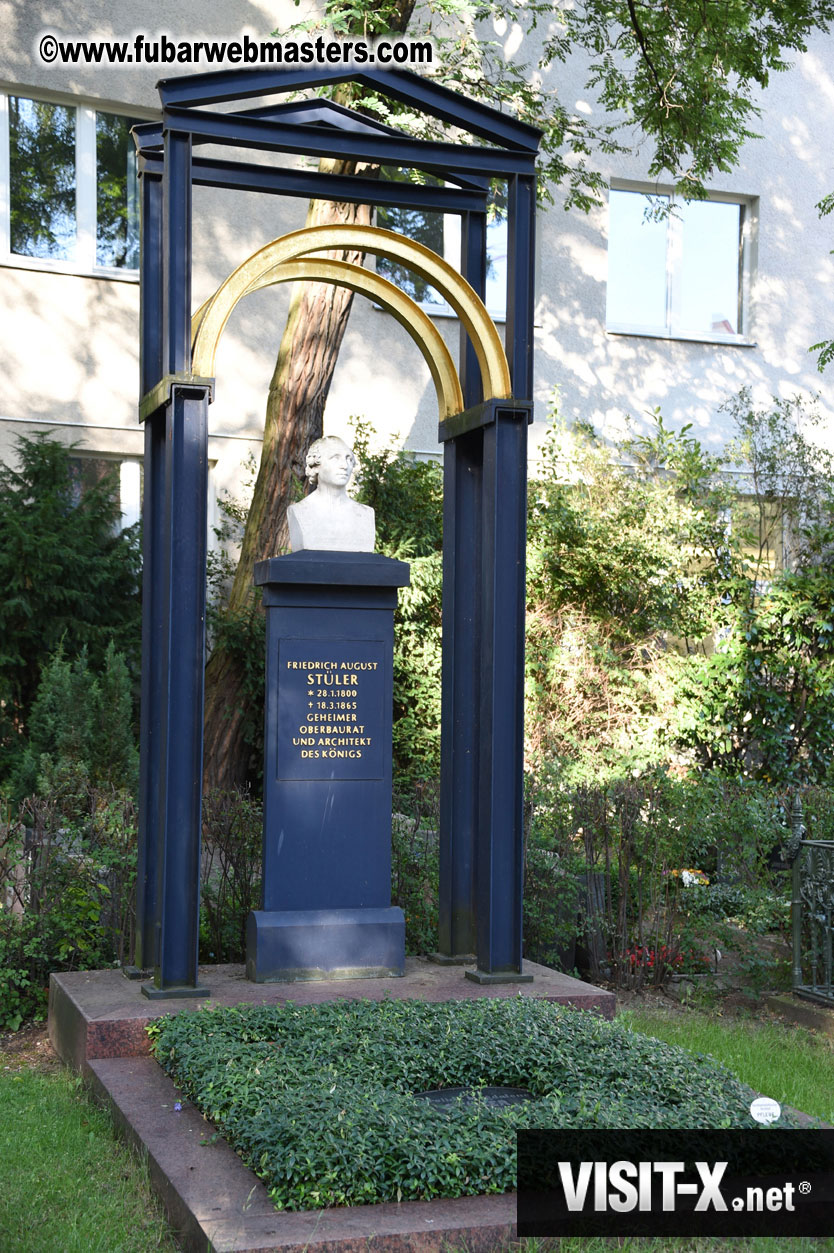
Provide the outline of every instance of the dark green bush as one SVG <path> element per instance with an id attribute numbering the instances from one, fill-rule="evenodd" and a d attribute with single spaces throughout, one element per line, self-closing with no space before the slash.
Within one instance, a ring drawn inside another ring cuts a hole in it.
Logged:
<path id="1" fill-rule="evenodd" d="M 573 783 L 590 783 L 644 772 L 669 759 L 674 723 L 674 680 L 680 661 L 673 640 L 697 642 L 712 631 L 721 589 L 718 550 L 726 528 L 725 512 L 729 496 L 715 480 L 719 466 L 685 430 L 674 434 L 656 414 L 654 430 L 647 437 L 611 447 L 580 423 L 570 432 L 556 419 L 543 446 L 528 498 L 527 727 L 528 755 L 536 764 L 558 760 Z"/>
<path id="2" fill-rule="evenodd" d="M 203 798 L 203 831 L 201 883 L 200 954 L 201 961 L 212 963 L 244 962 L 246 954 L 246 923 L 250 911 L 260 907 L 263 818 L 262 805 L 243 790 L 228 792 L 216 789 Z"/>
<path id="3" fill-rule="evenodd" d="M 135 928 L 136 818 L 135 802 L 125 791 L 90 788 L 85 774 L 80 777 L 68 773 L 54 779 L 52 794 L 28 798 L 17 811 L 7 812 L 0 826 L 0 1029 L 16 1030 L 25 1019 L 44 1012 L 50 973 L 54 971 L 97 968 L 131 961 Z"/>
<path id="4" fill-rule="evenodd" d="M 0 1031 L 16 1032 L 24 1021 L 34 1016 L 42 1017 L 45 1010 L 53 944 L 47 928 L 39 918 L 13 917 L 4 909 L 0 914 Z"/>
<path id="5" fill-rule="evenodd" d="M 806 838 L 820 840 L 834 840 L 834 789 L 829 778 L 829 785 L 802 788 L 799 793 L 802 807 L 802 816 L 806 829 Z M 790 808 L 786 800 L 786 809 Z"/>
<path id="6" fill-rule="evenodd" d="M 767 870 L 768 855 L 787 841 L 786 798 L 760 782 L 727 779 L 714 771 L 695 780 L 671 777 L 662 771 L 601 786 L 570 786 L 560 781 L 559 771 L 543 771 L 528 783 L 525 906 L 525 953 L 548 963 L 547 952 L 562 946 L 542 936 L 542 926 L 561 920 L 562 940 L 569 940 L 571 909 L 577 943 L 576 965 L 594 980 L 609 979 L 627 988 L 662 983 L 672 970 L 709 965 L 715 945 L 727 946 L 725 919 L 759 934 L 772 921 L 776 927 L 785 926 L 786 885 Z M 573 909 L 571 899 L 578 889 L 578 908 Z"/>
<path id="7" fill-rule="evenodd" d="M 688 1127 L 755 1126 L 748 1111 L 753 1092 L 709 1059 L 658 1042 L 584 1012 L 564 1010 L 538 999 L 479 999 L 467 1002 L 365 1001 L 210 1010 L 160 1019 L 150 1029 L 156 1059 L 265 1182 L 278 1209 L 303 1209 L 503 1192 L 515 1187 L 515 1134 L 517 1127 Z M 439 1110 L 414 1094 L 444 1087 L 478 1088 L 492 1085 L 520 1086 L 532 1092 L 532 1101 L 499 1110 L 478 1099 Z"/>
<path id="8" fill-rule="evenodd" d="M 580 917 L 582 898 L 580 879 L 581 865 L 574 860 L 562 861 L 552 852 L 528 844 L 525 855 L 525 870 L 523 912 L 524 956 L 530 960 L 572 973 L 575 965 L 575 943 L 584 926 Z"/>
<path id="9" fill-rule="evenodd" d="M 742 467 L 751 495 L 733 502 L 733 534 L 726 542 L 727 575 L 722 599 L 723 627 L 715 646 L 687 659 L 677 692 L 678 742 L 690 750 L 700 767 L 788 786 L 821 782 L 834 763 L 834 719 L 831 712 L 834 689 L 834 584 L 830 551 L 834 536 L 834 458 L 826 447 L 825 420 L 814 403 L 808 405 L 799 397 L 773 401 L 768 409 L 756 409 L 746 388 L 724 406 L 732 417 L 737 435 L 730 447 L 731 460 Z"/>
<path id="10" fill-rule="evenodd" d="M 527 698 L 529 752 L 543 760 L 559 759 L 578 783 L 627 775 L 670 762 L 783 786 L 822 782 L 834 763 L 834 658 L 832 548 L 834 537 L 834 458 L 826 449 L 821 414 L 797 398 L 756 409 L 747 390 L 726 403 L 737 434 L 722 456 L 709 455 L 688 430 L 670 431 L 656 410 L 651 432 L 609 447 L 580 423 L 569 433 L 555 424 L 529 493 Z M 740 468 L 742 477 L 731 482 L 729 467 Z"/>
<path id="11" fill-rule="evenodd" d="M 0 467 L 0 621 L 0 741 L 6 749 L 6 773 L 18 748 L 44 666 L 62 642 L 67 658 L 76 657 L 86 646 L 91 666 L 100 667 L 110 643 L 125 656 L 132 675 L 137 675 L 140 638 L 140 563 L 138 526 L 121 532 L 112 476 L 79 494 L 70 465 L 72 450 L 44 435 L 33 439 L 19 438 L 17 452 L 19 468 Z"/>
<path id="12" fill-rule="evenodd" d="M 421 783 L 406 791 L 400 790 L 395 794 L 392 818 L 392 904 L 400 906 L 405 914 L 405 942 L 407 954 L 427 954 L 436 952 L 438 948 L 439 809 L 439 798 L 437 784 Z"/>
<path id="13" fill-rule="evenodd" d="M 53 792 L 57 781 L 71 777 L 97 788 L 124 788 L 134 796 L 138 786 L 139 755 L 132 721 L 132 684 L 124 657 L 115 651 L 112 641 L 107 647 L 98 674 L 91 668 L 86 648 L 71 662 L 61 644 L 44 667 L 30 716 L 24 750 L 10 789 L 17 797 Z"/>
<path id="14" fill-rule="evenodd" d="M 98 672 L 91 667 L 86 647 L 70 662 L 61 645 L 45 666 L 30 715 L 25 746 L 10 785 L 0 835 L 0 1024 L 15 1030 L 23 1020 L 43 1011 L 50 971 L 96 968 L 132 960 L 135 917 L 134 900 L 137 846 L 136 792 L 139 757 L 133 733 L 131 683 L 126 663 L 110 641 Z"/>

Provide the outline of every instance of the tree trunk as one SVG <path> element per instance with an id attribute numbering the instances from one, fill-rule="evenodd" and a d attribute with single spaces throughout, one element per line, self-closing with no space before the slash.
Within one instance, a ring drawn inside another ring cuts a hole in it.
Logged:
<path id="1" fill-rule="evenodd" d="M 293 479 L 303 480 L 306 449 L 322 432 L 323 413 L 354 295 L 347 289 L 319 283 L 296 283 L 268 396 L 261 460 L 229 604 L 230 616 L 245 612 L 252 600 L 254 561 L 279 553 L 287 544 L 286 508 L 292 500 Z M 228 788 L 248 781 L 250 767 L 245 724 L 243 668 L 226 646 L 217 645 L 206 668 L 203 786 Z M 326 224 L 371 224 L 373 206 L 314 200 L 310 203 L 306 226 Z M 355 34 L 371 35 L 406 32 L 416 0 L 395 0 L 389 12 L 378 14 L 378 28 L 372 15 L 357 16 Z M 379 168 L 329 159 L 319 162 L 319 169 L 326 172 L 374 174 Z M 356 108 L 362 95 L 352 84 L 336 91 L 336 100 Z M 361 265 L 365 254 L 345 252 L 329 254 Z"/>
<path id="2" fill-rule="evenodd" d="M 247 611 L 253 596 L 253 569 L 256 561 L 280 553 L 287 545 L 286 508 L 293 498 L 293 480 L 304 481 L 304 458 L 310 443 L 322 434 L 323 413 L 354 295 L 348 289 L 321 283 L 295 283 L 290 309 L 268 395 L 261 460 L 228 609 L 231 616 Z M 221 643 L 214 650 L 206 669 L 204 762 L 204 789 L 244 784 L 250 774 L 242 703 L 243 668 Z M 371 206 L 312 200 L 305 225 L 371 223 L 373 211 Z M 331 161 L 319 164 L 329 172 L 351 173 L 357 168 L 352 164 Z M 361 265 L 363 253 L 348 252 L 328 254 Z"/>
<path id="3" fill-rule="evenodd" d="M 354 295 L 346 288 L 320 283 L 295 283 L 281 346 L 269 389 L 261 463 L 230 600 L 231 611 L 243 605 L 250 594 L 253 562 L 280 552 L 287 544 L 286 509 L 292 498 L 293 478 L 304 483 L 304 461 L 308 445 L 322 434 L 323 413 Z M 307 227 L 325 224 L 371 224 L 373 211 L 371 206 L 313 200 L 307 218 Z M 361 265 L 365 255 L 357 251 L 330 255 Z M 345 163 L 340 163 L 336 172 L 345 172 Z"/>

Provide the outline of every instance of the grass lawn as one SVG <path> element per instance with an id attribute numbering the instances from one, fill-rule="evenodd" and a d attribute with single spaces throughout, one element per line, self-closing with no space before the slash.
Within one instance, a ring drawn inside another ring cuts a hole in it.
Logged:
<path id="1" fill-rule="evenodd" d="M 724 1017 L 714 1011 L 708 1014 L 692 1010 L 674 1011 L 639 1005 L 622 1013 L 618 1018 L 634 1030 L 694 1052 L 712 1056 L 755 1090 L 834 1125 L 834 1040 L 801 1027 L 745 1017 Z"/>
<path id="2" fill-rule="evenodd" d="M 7 1253 L 176 1253 L 177 1248 L 148 1183 L 146 1171 L 133 1153 L 116 1138 L 110 1118 L 88 1100 L 78 1078 L 60 1064 L 14 1066 L 12 1053 L 0 1052 L 0 1250 Z"/>

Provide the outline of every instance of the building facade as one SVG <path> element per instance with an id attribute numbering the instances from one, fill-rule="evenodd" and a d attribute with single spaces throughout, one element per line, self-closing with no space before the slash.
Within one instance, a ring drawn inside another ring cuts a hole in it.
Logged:
<path id="1" fill-rule="evenodd" d="M 834 265 L 831 218 L 821 219 L 816 205 L 834 186 L 834 37 L 820 34 L 761 98 L 760 138 L 746 143 L 737 168 L 710 183 L 710 198 L 653 218 L 645 211 L 673 191 L 646 180 L 647 150 L 602 159 L 609 189 L 606 203 L 590 213 L 564 212 L 560 190 L 538 220 L 534 448 L 553 410 L 614 436 L 658 406 L 670 426 L 687 424 L 711 450 L 720 447 L 730 432 L 721 404 L 745 385 L 759 402 L 822 390 L 820 405 L 834 439 L 834 406 L 809 346 L 834 334 Z M 75 447 L 81 481 L 117 461 L 125 522 L 138 517 L 143 440 L 138 420 L 138 310 L 137 204 L 130 125 L 159 116 L 155 82 L 175 71 L 156 65 L 48 65 L 37 54 L 44 30 L 69 38 L 127 38 L 137 30 L 179 38 L 264 36 L 299 19 L 292 0 L 237 0 L 222 9 L 187 2 L 170 11 L 144 2 L 72 5 L 60 0 L 45 19 L 22 3 L 0 5 L 0 319 L 5 356 L 0 392 L 0 460 L 13 459 L 16 436 L 48 431 Z M 369 421 L 381 442 L 396 441 L 420 455 L 440 458 L 433 385 L 416 348 L 387 312 L 357 297 L 328 402 L 325 429 L 348 435 L 353 416 Z M 216 397 L 210 411 L 210 496 L 240 493 L 247 460 L 258 457 L 267 391 L 286 315 L 289 292 L 283 286 L 251 296 L 238 309 L 218 353 Z M 195 308 L 256 248 L 304 222 L 304 202 L 241 192 L 196 188 L 194 200 Z M 415 232 L 452 259 L 458 246 L 454 217 L 408 220 L 392 215 L 380 223 Z M 583 93 L 581 65 L 552 70 L 549 84 L 571 108 L 593 118 L 598 105 Z M 506 248 L 499 219 L 489 233 L 491 268 L 487 303 L 501 325 L 501 275 Z M 454 352 L 458 324 L 428 290 L 412 290 L 432 314 Z M 504 42 L 506 55 L 528 60 L 534 54 L 519 33 L 496 24 L 491 36 Z"/>

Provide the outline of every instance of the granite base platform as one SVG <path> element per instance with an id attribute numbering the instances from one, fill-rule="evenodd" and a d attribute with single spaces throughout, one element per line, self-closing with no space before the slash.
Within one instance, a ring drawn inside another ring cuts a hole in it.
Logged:
<path id="1" fill-rule="evenodd" d="M 263 1186 L 195 1108 L 181 1099 L 172 1082 L 150 1057 L 145 1025 L 161 1013 L 192 1012 L 204 1004 L 318 1003 L 335 1000 L 399 998 L 434 1001 L 523 995 L 593 1011 L 608 1019 L 614 1018 L 614 995 L 533 963 L 524 963 L 524 973 L 534 975 L 532 983 L 481 986 L 465 978 L 466 967 L 440 966 L 423 959 L 407 959 L 405 977 L 330 983 L 254 984 L 245 979 L 243 966 L 200 967 L 199 980 L 211 992 L 207 1000 L 173 999 L 151 1004 L 141 993 L 140 985 L 115 970 L 52 975 L 50 987 L 49 1035 L 61 1059 L 80 1070 L 96 1098 L 109 1108 L 121 1133 L 146 1155 L 152 1181 L 179 1242 L 188 1253 L 303 1253 L 368 1253 L 433 1253 L 453 1249 L 458 1253 L 509 1249 L 514 1239 L 517 1201 L 514 1194 L 347 1208 L 288 1214 L 275 1211 Z"/>
<path id="2" fill-rule="evenodd" d="M 246 979 L 243 965 L 200 966 L 198 983 L 209 990 L 208 998 L 175 998 L 152 1002 L 142 994 L 140 981 L 126 979 L 119 969 L 53 974 L 50 980 L 49 1007 L 49 1034 L 52 1045 L 63 1060 L 81 1071 L 89 1060 L 148 1055 L 150 1051 L 145 1029 L 149 1022 L 165 1013 L 193 1012 L 202 1005 L 273 1004 L 291 1001 L 300 1005 L 338 1000 L 400 998 L 434 1002 L 489 997 L 505 998 L 520 995 L 594 1011 L 607 1019 L 613 1019 L 616 1000 L 614 994 L 534 963 L 524 962 L 523 973 L 534 976 L 531 983 L 480 985 L 464 977 L 474 966 L 443 966 L 422 958 L 407 958 L 405 976 L 350 980 L 257 984 Z"/>

